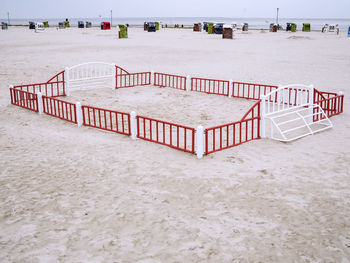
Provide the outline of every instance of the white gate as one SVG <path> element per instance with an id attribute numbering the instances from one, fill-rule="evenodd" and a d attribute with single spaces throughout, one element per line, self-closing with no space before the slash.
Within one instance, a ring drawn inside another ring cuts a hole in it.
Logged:
<path id="1" fill-rule="evenodd" d="M 69 97 L 69 92 L 75 90 L 80 90 L 96 88 L 110 88 L 115 89 L 116 83 L 116 65 L 107 63 L 99 62 L 89 62 L 66 68 L 65 71 L 65 85 L 66 93 Z"/>
<path id="2" fill-rule="evenodd" d="M 332 127 L 332 124 L 320 106 L 313 103 L 314 91 L 313 85 L 308 86 L 299 84 L 291 84 L 293 85 L 279 86 L 279 88 L 265 95 L 261 96 L 261 137 L 266 137 L 266 130 L 270 128 L 270 137 L 273 139 L 283 141 L 291 141 Z"/>

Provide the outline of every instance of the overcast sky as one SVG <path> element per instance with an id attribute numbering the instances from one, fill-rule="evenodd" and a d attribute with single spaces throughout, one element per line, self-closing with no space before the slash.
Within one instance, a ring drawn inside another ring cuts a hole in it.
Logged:
<path id="1" fill-rule="evenodd" d="M 0 18 L 6 18 L 9 11 L 12 18 L 63 18 L 68 17 L 72 18 L 87 17 L 109 17 L 111 8 L 113 11 L 113 17 L 264 17 L 276 17 L 276 8 L 280 7 L 280 17 L 291 18 L 350 18 L 350 0 L 251 0 L 215 0 L 211 1 L 205 0 L 176 0 L 172 1 L 166 0 L 66 0 L 0 0 Z"/>

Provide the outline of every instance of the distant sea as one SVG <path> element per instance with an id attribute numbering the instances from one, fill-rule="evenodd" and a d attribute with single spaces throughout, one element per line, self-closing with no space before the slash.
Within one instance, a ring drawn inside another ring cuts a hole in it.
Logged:
<path id="1" fill-rule="evenodd" d="M 241 18 L 219 17 L 141 17 L 139 18 L 113 18 L 112 23 L 113 25 L 122 24 L 128 24 L 131 26 L 143 26 L 143 23 L 147 21 L 158 21 L 171 26 L 177 24 L 187 26 L 193 26 L 194 23 L 203 22 L 211 22 L 226 23 L 230 24 L 235 21 L 239 25 L 243 23 L 248 23 L 250 29 L 268 29 L 270 23 L 276 23 L 276 18 Z M 306 19 L 294 18 L 280 18 L 279 23 L 284 29 L 287 22 L 291 22 L 296 23 L 299 30 L 302 28 L 302 23 L 311 23 L 311 30 L 321 30 L 325 23 L 332 24 L 338 24 L 341 30 L 347 30 L 350 25 L 350 19 L 312 19 L 304 18 Z M 48 21 L 50 26 L 57 26 L 59 22 L 65 21 L 66 18 L 25 18 L 21 19 L 10 19 L 10 25 L 28 25 L 29 21 L 39 22 Z M 77 26 L 78 21 L 88 21 L 92 22 L 93 26 L 99 26 L 102 21 L 110 21 L 110 18 L 71 18 L 67 17 L 71 26 Z M 7 19 L 0 19 L 0 22 L 7 22 Z"/>

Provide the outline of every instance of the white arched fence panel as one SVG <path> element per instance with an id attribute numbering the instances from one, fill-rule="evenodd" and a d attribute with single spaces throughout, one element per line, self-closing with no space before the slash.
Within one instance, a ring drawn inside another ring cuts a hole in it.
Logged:
<path id="1" fill-rule="evenodd" d="M 69 96 L 69 92 L 75 90 L 80 90 L 98 88 L 115 88 L 116 74 L 116 65 L 111 63 L 95 62 L 88 62 L 90 63 L 85 63 L 66 68 L 65 72 L 66 92 Z"/>
<path id="2" fill-rule="evenodd" d="M 279 88 L 265 95 L 261 96 L 261 137 L 266 137 L 266 130 L 270 128 L 270 138 L 283 141 L 291 141 L 332 127 L 332 124 L 321 108 L 313 103 L 314 93 L 314 89 L 313 85 L 292 84 L 285 86 L 279 86 Z"/>

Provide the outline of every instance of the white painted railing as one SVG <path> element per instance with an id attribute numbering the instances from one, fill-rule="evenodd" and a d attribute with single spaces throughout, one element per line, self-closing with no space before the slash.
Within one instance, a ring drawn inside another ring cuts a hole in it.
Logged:
<path id="1" fill-rule="evenodd" d="M 286 142 L 294 140 L 332 127 L 332 124 L 324 112 L 318 105 L 314 105 L 313 99 L 314 95 L 314 89 L 313 85 L 291 84 L 293 85 L 279 86 L 279 88 L 265 95 L 261 96 L 261 124 L 260 129 L 261 137 L 266 137 L 266 130 L 268 126 L 270 129 L 270 138 Z"/>
<path id="2" fill-rule="evenodd" d="M 114 89 L 115 85 L 116 77 L 115 78 L 116 70 L 116 65 L 111 63 L 95 62 L 89 62 L 65 68 L 65 72 L 66 92 L 68 96 L 70 91 L 75 90 L 86 89 L 106 87 Z"/>
<path id="3" fill-rule="evenodd" d="M 313 104 L 313 92 L 314 88 L 313 85 L 291 84 L 292 85 L 282 86 L 280 85 L 278 89 L 274 90 L 267 94 L 261 96 L 261 137 L 266 137 L 266 118 L 274 114 L 280 114 L 283 112 L 291 110 L 295 108 L 303 106 L 307 107 Z"/>

